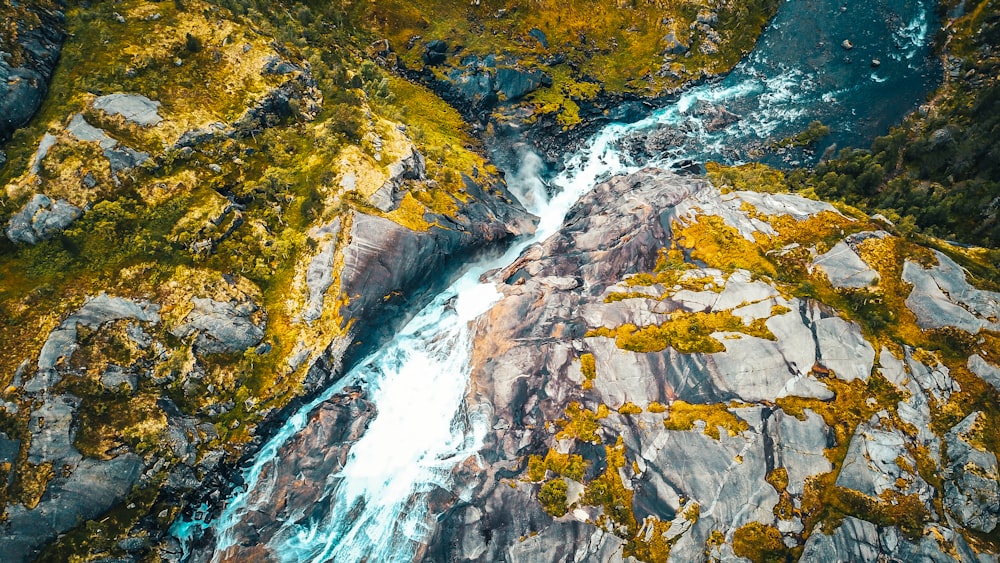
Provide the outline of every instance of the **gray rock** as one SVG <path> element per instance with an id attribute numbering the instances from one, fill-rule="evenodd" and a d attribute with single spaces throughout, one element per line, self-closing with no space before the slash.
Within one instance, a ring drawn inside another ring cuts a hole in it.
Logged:
<path id="1" fill-rule="evenodd" d="M 6 229 L 6 235 L 14 243 L 34 244 L 50 238 L 67 227 L 83 214 L 82 210 L 62 199 L 53 201 L 43 194 L 36 194 L 21 210 L 12 216 Z"/>
<path id="2" fill-rule="evenodd" d="M 991 364 L 985 360 L 978 354 L 974 354 L 968 359 L 967 368 L 978 376 L 1000 390 L 1000 368 Z"/>
<path id="3" fill-rule="evenodd" d="M 21 505 L 10 505 L 7 510 L 7 522 L 0 529 L 0 549 L 7 562 L 18 563 L 34 560 L 40 549 L 60 534 L 74 527 L 82 521 L 96 518 L 123 500 L 140 479 L 142 465 L 141 458 L 133 454 L 125 454 L 108 461 L 82 460 L 68 477 L 57 476 L 50 482 L 37 507 L 28 509 Z"/>
<path id="4" fill-rule="evenodd" d="M 158 112 L 160 102 L 151 100 L 144 96 L 138 94 L 116 93 L 108 95 L 101 96 L 94 100 L 93 107 L 110 115 L 120 115 L 128 122 L 145 127 L 157 125 L 163 121 Z"/>
<path id="5" fill-rule="evenodd" d="M 138 376 L 133 372 L 123 370 L 121 367 L 112 365 L 107 368 L 101 375 L 101 382 L 104 387 L 110 390 L 115 390 L 120 389 L 123 384 L 131 391 L 138 389 Z"/>
<path id="6" fill-rule="evenodd" d="M 103 293 L 95 297 L 88 298 L 82 307 L 72 314 L 50 333 L 42 347 L 37 360 L 38 371 L 35 377 L 24 385 L 25 392 L 39 393 L 59 380 L 55 373 L 57 365 L 61 359 L 68 359 L 76 349 L 77 326 L 81 324 L 91 329 L 96 330 L 106 323 L 119 320 L 130 319 L 155 325 L 160 321 L 159 306 L 148 302 L 138 302 L 116 297 L 110 297 Z"/>
<path id="7" fill-rule="evenodd" d="M 916 314 L 919 327 L 926 329 L 953 326 L 974 334 L 981 329 L 1000 331 L 1000 293 L 986 291 L 973 287 L 966 280 L 965 272 L 953 261 L 942 253 L 934 251 L 939 265 L 926 269 L 911 261 L 905 262 L 902 279 L 914 286 L 905 304 Z"/>
<path id="8" fill-rule="evenodd" d="M 1000 511 L 1000 487 L 997 460 L 995 454 L 980 449 L 970 443 L 967 438 L 981 413 L 975 411 L 948 432 L 945 438 L 949 463 L 947 478 L 944 485 L 944 505 L 962 526 L 984 533 L 990 533 L 996 528 Z"/>
<path id="9" fill-rule="evenodd" d="M 920 476 L 900 467 L 896 460 L 905 460 L 909 467 L 916 467 L 916 462 L 906 448 L 907 438 L 896 430 L 884 430 L 869 423 L 862 423 L 858 428 L 851 442 L 841 470 L 836 481 L 837 486 L 856 490 L 870 497 L 879 498 L 884 491 L 891 491 L 906 495 L 918 494 L 925 503 L 933 496 L 933 490 Z M 901 478 L 905 485 L 901 490 L 896 482 Z"/>
<path id="10" fill-rule="evenodd" d="M 370 203 L 383 212 L 389 212 L 398 208 L 404 193 L 402 189 L 408 180 L 419 181 L 426 179 L 426 170 L 425 159 L 412 145 L 408 154 L 389 166 L 389 178 L 369 199 Z"/>
<path id="11" fill-rule="evenodd" d="M 306 283 L 309 290 L 309 298 L 305 310 L 302 315 L 303 320 L 309 323 L 321 318 L 326 294 L 333 281 L 333 269 L 336 250 L 336 236 L 340 229 L 340 222 L 339 218 L 321 230 L 323 234 L 331 235 L 330 239 L 323 243 L 321 252 L 311 260 L 306 272 Z"/>
<path id="12" fill-rule="evenodd" d="M 978 559 L 961 536 L 950 529 L 935 525 L 928 526 L 920 540 L 913 542 L 904 537 L 894 528 L 880 528 L 869 522 L 852 517 L 845 517 L 838 528 L 830 536 L 818 531 L 811 534 L 805 545 L 801 560 L 837 563 L 873 563 L 886 561 L 885 555 L 890 553 L 895 561 L 917 561 L 931 563 L 952 563 L 956 561 L 971 563 Z"/>
<path id="13" fill-rule="evenodd" d="M 775 463 L 786 469 L 788 476 L 787 491 L 793 495 L 800 496 L 804 493 L 804 484 L 808 477 L 829 472 L 834 468 L 824 453 L 833 435 L 821 416 L 806 408 L 803 412 L 805 420 L 801 421 L 780 411 L 775 412 L 775 424 L 772 428 L 772 438 L 775 449 Z"/>
<path id="14" fill-rule="evenodd" d="M 849 323 L 838 317 L 828 317 L 816 320 L 813 324 L 813 329 L 818 346 L 819 354 L 818 361 L 836 374 L 838 378 L 850 381 L 856 379 L 867 380 L 871 373 L 875 357 L 875 350 L 863 337 L 859 326 L 853 323 Z"/>
<path id="15" fill-rule="evenodd" d="M 259 343 L 264 337 L 263 324 L 255 324 L 249 317 L 258 310 L 256 305 L 249 301 L 238 303 L 229 302 L 225 303 L 208 298 L 193 297 L 194 308 L 187 316 L 184 323 L 172 329 L 171 333 L 180 338 L 184 338 L 197 333 L 194 344 L 196 351 L 207 354 L 242 352 Z"/>
<path id="16" fill-rule="evenodd" d="M 108 160 L 112 174 L 116 174 L 119 172 L 127 171 L 142 165 L 150 158 L 150 154 L 123 146 L 117 148 L 105 150 L 103 154 Z"/>
<path id="17" fill-rule="evenodd" d="M 58 139 L 56 136 L 50 133 L 45 133 L 40 141 L 35 153 L 33 156 L 30 168 L 31 174 L 40 174 L 41 164 L 51 147 L 55 145 Z"/>
<path id="18" fill-rule="evenodd" d="M 93 126 L 88 123 L 82 115 L 78 113 L 73 115 L 67 127 L 67 131 L 80 141 L 98 143 L 101 148 L 105 150 L 112 149 L 118 145 L 118 141 L 111 137 L 102 129 Z"/>
<path id="19" fill-rule="evenodd" d="M 4 38 L 10 42 L 4 46 L 12 52 L 0 51 L 0 142 L 7 141 L 15 130 L 26 124 L 40 107 L 48 91 L 48 84 L 57 63 L 65 35 L 63 12 L 44 9 L 41 4 L 20 1 L 16 7 L 27 12 L 19 20 L 13 37 Z M 11 60 L 17 61 L 17 66 L 12 66 Z"/>
<path id="20" fill-rule="evenodd" d="M 37 465 L 46 462 L 52 462 L 55 467 L 66 465 L 75 466 L 83 458 L 73 445 L 76 430 L 73 419 L 80 402 L 78 398 L 67 394 L 48 398 L 40 407 L 31 413 L 29 427 L 32 437 L 28 458 L 28 462 Z"/>
<path id="21" fill-rule="evenodd" d="M 818 257 L 812 262 L 812 266 L 821 268 L 826 274 L 832 285 L 839 288 L 859 288 L 871 286 L 879 280 L 879 274 L 866 264 L 854 250 L 846 242 L 841 241 L 826 253 Z"/>

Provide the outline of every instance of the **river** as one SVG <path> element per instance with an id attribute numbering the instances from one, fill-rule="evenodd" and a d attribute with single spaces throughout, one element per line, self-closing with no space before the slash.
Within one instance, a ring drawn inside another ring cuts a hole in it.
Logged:
<path id="1" fill-rule="evenodd" d="M 281 448 L 306 426 L 310 413 L 348 385 L 360 385 L 379 413 L 350 451 L 342 470 L 327 478 L 316 510 L 293 512 L 260 541 L 283 562 L 410 561 L 431 535 L 434 516 L 427 494 L 436 489 L 452 490 L 451 473 L 456 465 L 477 454 L 491 425 L 491 414 L 465 407 L 471 342 L 469 323 L 501 298 L 492 284 L 479 283 L 483 273 L 512 263 L 525 248 L 556 233 L 573 204 L 603 179 L 651 165 L 670 166 L 689 161 L 737 163 L 752 160 L 811 163 L 826 146 L 864 146 L 922 102 L 940 72 L 929 51 L 929 35 L 936 27 L 932 0 L 817 1 L 787 0 L 760 39 L 755 50 L 724 79 L 697 86 L 639 122 L 608 124 L 566 162 L 565 169 L 544 185 L 539 178 L 540 159 L 525 154 L 520 168 L 508 174 L 510 189 L 540 221 L 535 235 L 517 242 L 502 257 L 474 265 L 413 318 L 384 348 L 357 366 L 339 382 L 289 418 L 288 423 L 267 442 L 244 473 L 245 489 L 235 491 L 215 520 L 180 520 L 171 529 L 185 547 L 186 561 L 243 560 L 237 538 L 250 513 L 286 495 L 273 478 L 282 463 Z M 800 132 L 817 119 L 832 129 L 816 151 L 780 151 L 772 143 Z M 208 534 L 215 539 L 212 551 L 193 550 L 194 539 Z M 658 136 L 671 140 L 665 147 L 647 140 Z"/>

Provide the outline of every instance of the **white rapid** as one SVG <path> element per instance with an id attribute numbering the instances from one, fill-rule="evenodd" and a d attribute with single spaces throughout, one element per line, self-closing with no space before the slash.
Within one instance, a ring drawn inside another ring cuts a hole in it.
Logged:
<path id="1" fill-rule="evenodd" d="M 510 264 L 527 247 L 557 231 L 572 205 L 601 180 L 651 165 L 671 165 L 688 159 L 736 162 L 747 158 L 747 152 L 729 149 L 756 140 L 775 139 L 804 130 L 810 120 L 834 110 L 847 121 L 883 111 L 881 106 L 867 103 L 867 97 L 893 97 L 880 88 L 899 89 L 900 76 L 890 75 L 891 65 L 882 64 L 883 81 L 871 79 L 868 63 L 834 81 L 803 59 L 802 49 L 789 45 L 789 27 L 800 23 L 802 11 L 828 14 L 832 22 L 841 15 L 840 2 L 789 0 L 754 52 L 726 80 L 693 88 L 672 103 L 639 122 L 607 125 L 567 162 L 563 171 L 546 185 L 539 176 L 541 165 L 537 156 L 526 154 L 518 171 L 508 175 L 511 190 L 540 221 L 535 235 L 520 241 L 499 258 L 475 265 L 427 306 L 382 349 L 293 416 L 257 455 L 254 464 L 244 472 L 246 490 L 236 491 L 216 520 L 177 521 L 172 531 L 189 548 L 192 539 L 210 529 L 217 541 L 211 554 L 187 552 L 185 559 L 221 561 L 236 541 L 233 530 L 256 504 L 272 502 L 271 464 L 281 464 L 279 453 L 283 445 L 305 427 L 310 412 L 348 385 L 361 385 L 379 413 L 351 450 L 344 468 L 324 483 L 325 509 L 321 518 L 290 517 L 267 541 L 271 552 L 288 562 L 409 561 L 431 532 L 427 493 L 438 487 L 452 492 L 451 471 L 459 462 L 476 455 L 489 428 L 490 412 L 468 412 L 465 406 L 471 347 L 470 323 L 500 298 L 494 286 L 478 282 L 484 272 Z M 885 49 L 898 49 L 901 69 L 910 69 L 917 48 L 926 46 L 926 14 L 932 10 L 932 0 L 917 0 L 920 10 L 904 0 L 879 0 L 879 5 L 893 4 L 907 14 L 896 28 L 885 30 Z M 624 148 L 623 139 L 664 127 L 677 127 L 685 141 L 672 150 L 637 158 Z M 730 108 L 740 118 L 723 129 L 706 130 L 695 108 L 705 103 Z M 840 37 L 842 30 L 826 30 L 829 37 Z M 846 20 L 839 24 L 850 30 L 854 24 Z M 895 99 L 912 107 L 916 101 Z"/>
<path id="2" fill-rule="evenodd" d="M 420 542 L 428 538 L 426 499 L 422 495 L 437 486 L 449 490 L 451 470 L 461 461 L 476 454 L 489 427 L 490 413 L 465 411 L 463 400 L 467 390 L 471 339 L 469 322 L 487 310 L 499 297 L 494 284 L 478 282 L 484 272 L 509 264 L 528 246 L 555 233 L 572 205 L 603 178 L 636 169 L 623 163 L 610 144 L 623 126 L 617 125 L 595 137 L 548 189 L 540 182 L 537 155 L 525 154 L 522 172 L 511 180 L 510 188 L 540 220 L 534 236 L 519 241 L 501 257 L 474 265 L 419 313 L 386 347 L 358 366 L 333 387 L 294 414 L 259 452 L 254 463 L 245 473 L 246 491 L 235 493 L 215 522 L 177 522 L 172 532 L 183 540 L 211 526 L 217 539 L 212 560 L 218 561 L 234 543 L 232 530 L 256 503 L 272 502 L 266 467 L 280 463 L 279 449 L 306 425 L 310 412 L 348 385 L 360 384 L 379 413 L 360 440 L 352 448 L 343 470 L 327 481 L 330 508 L 322 521 L 287 522 L 268 545 L 285 562 L 405 561 L 411 558 Z"/>

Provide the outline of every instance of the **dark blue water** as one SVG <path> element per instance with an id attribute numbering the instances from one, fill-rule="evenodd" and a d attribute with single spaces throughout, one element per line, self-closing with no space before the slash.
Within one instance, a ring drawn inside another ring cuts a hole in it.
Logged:
<path id="1" fill-rule="evenodd" d="M 777 15 L 761 37 L 755 50 L 721 81 L 696 87 L 646 120 L 632 125 L 620 144 L 633 161 L 650 160 L 671 164 L 687 160 L 702 162 L 711 160 L 730 163 L 760 160 L 773 164 L 813 164 L 828 146 L 865 147 L 921 104 L 939 82 L 942 70 L 929 45 L 937 26 L 933 0 L 869 0 L 790 0 L 781 6 Z M 810 151 L 778 150 L 773 144 L 805 131 L 813 120 L 830 127 L 830 133 L 818 141 Z"/>

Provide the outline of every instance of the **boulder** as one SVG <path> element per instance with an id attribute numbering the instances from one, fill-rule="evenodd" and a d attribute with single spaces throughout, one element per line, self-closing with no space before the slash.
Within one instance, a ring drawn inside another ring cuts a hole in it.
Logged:
<path id="1" fill-rule="evenodd" d="M 879 280 L 879 274 L 864 262 L 853 248 L 844 241 L 841 241 L 824 254 L 815 258 L 812 263 L 812 267 L 819 267 L 824 271 L 833 286 L 839 288 L 861 288 L 871 286 Z"/>
<path id="2" fill-rule="evenodd" d="M 981 329 L 1000 331 L 1000 293 L 981 290 L 969 284 L 961 267 L 941 252 L 933 251 L 939 264 L 930 268 L 925 268 L 912 261 L 907 261 L 904 265 L 902 280 L 914 286 L 905 304 L 917 317 L 917 321 L 921 328 L 928 329 L 951 326 L 975 334 Z"/>
<path id="3" fill-rule="evenodd" d="M 429 66 L 435 66 L 443 64 L 447 59 L 447 54 L 448 46 L 446 42 L 442 40 L 431 40 L 426 46 L 425 52 L 422 56 L 424 63 Z"/>
<path id="4" fill-rule="evenodd" d="M 411 146 L 408 154 L 389 166 L 389 177 L 378 190 L 369 197 L 370 203 L 383 212 L 389 212 L 398 208 L 404 193 L 405 181 L 420 181 L 426 179 L 426 164 L 423 155 Z"/>
<path id="5" fill-rule="evenodd" d="M 66 228 L 74 221 L 83 215 L 82 210 L 63 199 L 52 200 L 43 194 L 35 194 L 29 202 L 19 211 L 12 216 L 5 231 L 6 235 L 12 242 L 32 245 L 51 238 Z"/>
<path id="6" fill-rule="evenodd" d="M 501 67 L 496 70 L 496 90 L 502 94 L 508 102 L 519 99 L 543 86 L 551 85 L 552 79 L 539 70 L 532 70 L 528 71 L 513 67 Z"/>

